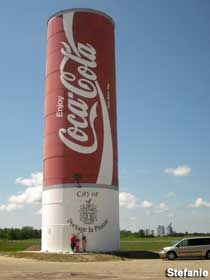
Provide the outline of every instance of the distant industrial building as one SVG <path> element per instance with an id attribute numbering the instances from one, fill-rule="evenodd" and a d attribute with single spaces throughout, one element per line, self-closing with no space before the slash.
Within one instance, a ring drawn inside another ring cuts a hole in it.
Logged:
<path id="1" fill-rule="evenodd" d="M 171 223 L 167 226 L 166 231 L 167 236 L 168 235 L 172 235 L 174 232 L 172 225 L 172 223 Z"/>
<path id="2" fill-rule="evenodd" d="M 163 225 L 159 225 L 157 228 L 157 236 L 164 236 L 165 234 L 165 227 Z"/>

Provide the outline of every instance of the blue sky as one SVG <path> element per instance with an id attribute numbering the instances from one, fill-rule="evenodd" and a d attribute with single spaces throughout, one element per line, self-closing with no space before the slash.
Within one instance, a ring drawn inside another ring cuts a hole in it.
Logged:
<path id="1" fill-rule="evenodd" d="M 132 0 L 128 1 L 94 0 L 71 1 L 63 0 L 30 1 L 26 0 L 14 1 L 8 0 L 1 3 L 0 18 L 0 32 L 1 36 L 0 53 L 1 100 L 0 121 L 1 132 L 0 159 L 1 177 L 0 200 L 0 227 L 4 227 L 30 225 L 40 227 L 40 216 L 35 213 L 41 208 L 37 201 L 30 200 L 31 188 L 40 187 L 41 173 L 42 167 L 44 82 L 47 20 L 53 13 L 66 8 L 82 7 L 98 9 L 112 16 L 116 25 L 116 60 L 117 78 L 119 166 L 121 201 L 121 227 L 136 230 L 143 227 L 156 228 L 158 224 L 167 224 L 172 221 L 175 231 L 210 231 L 210 153 L 209 149 L 210 137 L 210 78 L 210 2 L 206 0 L 173 0 Z M 20 203 L 22 197 L 22 205 L 18 208 L 8 208 L 9 204 Z"/>

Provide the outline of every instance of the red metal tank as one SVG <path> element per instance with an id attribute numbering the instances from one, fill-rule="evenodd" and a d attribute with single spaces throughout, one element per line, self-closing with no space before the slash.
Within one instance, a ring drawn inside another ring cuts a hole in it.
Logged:
<path id="1" fill-rule="evenodd" d="M 79 183 L 88 183 L 106 186 L 113 185 L 117 190 L 118 186 L 117 144 L 116 107 L 115 66 L 114 27 L 113 20 L 103 13 L 90 10 L 75 9 L 74 12 L 60 12 L 52 17 L 48 23 L 47 48 L 46 81 L 45 110 L 44 115 L 45 119 L 44 138 L 44 187 L 60 184 L 75 183 L 76 177 L 79 176 Z"/>

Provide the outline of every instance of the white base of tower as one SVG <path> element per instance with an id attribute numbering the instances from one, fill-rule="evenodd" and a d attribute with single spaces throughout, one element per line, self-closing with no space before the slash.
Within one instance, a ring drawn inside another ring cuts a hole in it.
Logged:
<path id="1" fill-rule="evenodd" d="M 105 252 L 119 250 L 119 195 L 118 191 L 111 188 L 93 185 L 82 184 L 82 188 L 75 187 L 75 185 L 67 184 L 63 185 L 58 185 L 47 187 L 43 190 L 42 201 L 42 251 L 55 252 L 71 252 L 71 248 L 69 240 L 72 234 L 78 234 L 81 240 L 81 232 L 83 232 L 87 239 L 87 251 L 98 252 Z"/>

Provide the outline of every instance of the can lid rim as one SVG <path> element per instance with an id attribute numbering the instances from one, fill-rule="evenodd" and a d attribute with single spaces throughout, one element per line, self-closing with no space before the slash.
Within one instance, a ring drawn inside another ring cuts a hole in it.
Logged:
<path id="1" fill-rule="evenodd" d="M 61 10 L 55 13 L 51 16 L 49 18 L 47 21 L 47 23 L 52 19 L 57 16 L 70 12 L 88 12 L 101 15 L 108 19 L 110 21 L 111 21 L 114 26 L 115 26 L 115 23 L 112 17 L 108 15 L 104 12 L 94 9 L 86 8 L 74 8 L 70 9 L 67 9 Z"/>

